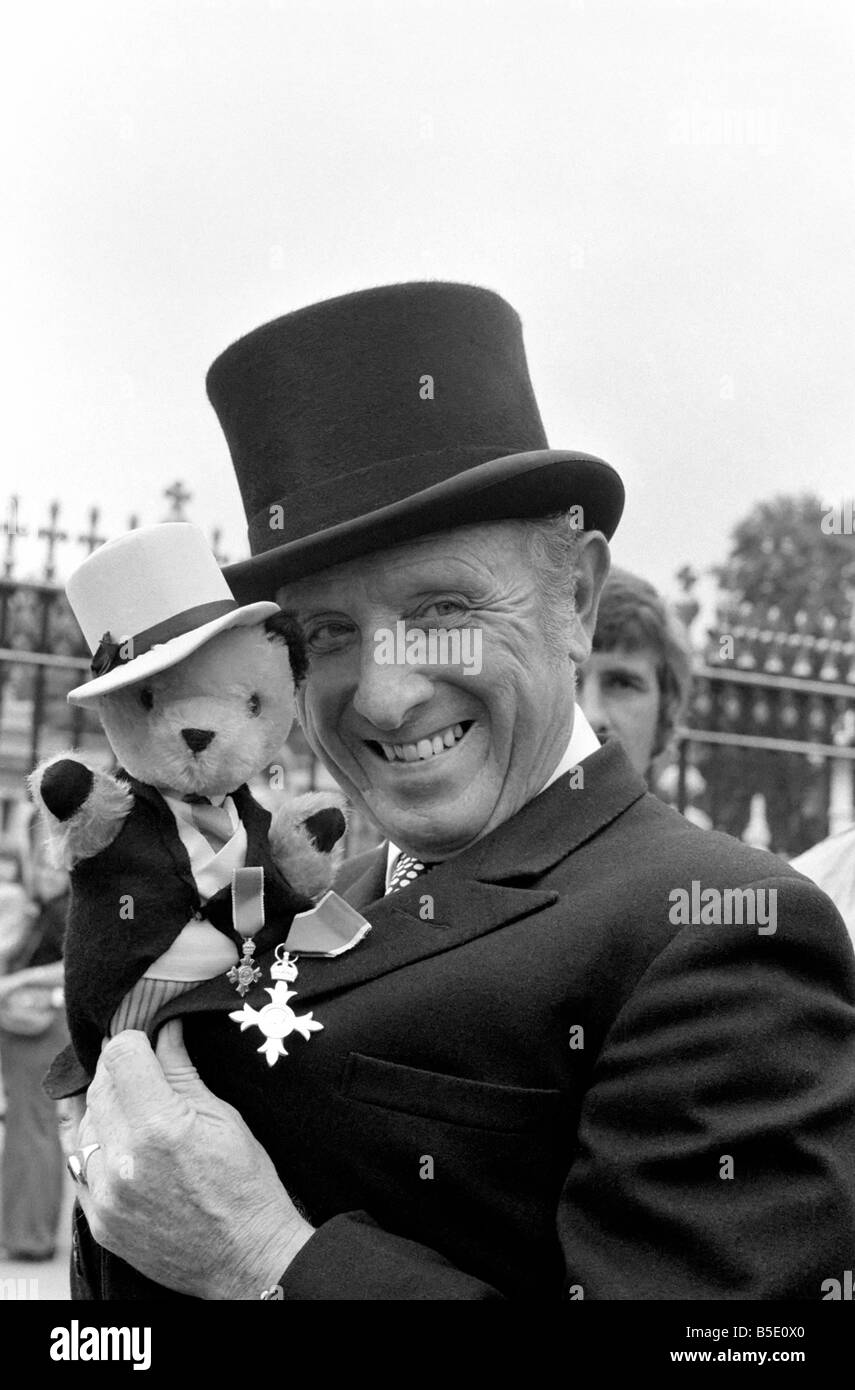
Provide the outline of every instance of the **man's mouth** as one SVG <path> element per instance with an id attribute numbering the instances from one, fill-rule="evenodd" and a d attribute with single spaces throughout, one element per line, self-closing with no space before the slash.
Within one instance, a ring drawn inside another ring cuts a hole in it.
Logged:
<path id="1" fill-rule="evenodd" d="M 411 763 L 428 760 L 442 755 L 458 744 L 465 736 L 474 721 L 468 720 L 445 727 L 415 742 L 391 743 L 374 740 L 366 740 L 367 744 L 376 755 L 384 758 L 389 762 L 406 762 Z"/>

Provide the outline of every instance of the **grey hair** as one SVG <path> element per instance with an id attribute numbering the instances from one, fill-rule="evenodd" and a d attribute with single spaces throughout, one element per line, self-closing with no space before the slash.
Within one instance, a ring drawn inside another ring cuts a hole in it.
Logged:
<path id="1" fill-rule="evenodd" d="M 579 539 L 581 534 L 577 507 L 568 511 L 530 520 L 520 520 L 518 524 L 524 551 L 534 570 L 543 605 L 541 616 L 542 629 L 552 651 L 559 660 L 567 659 L 567 623 L 574 613 L 578 568 Z"/>

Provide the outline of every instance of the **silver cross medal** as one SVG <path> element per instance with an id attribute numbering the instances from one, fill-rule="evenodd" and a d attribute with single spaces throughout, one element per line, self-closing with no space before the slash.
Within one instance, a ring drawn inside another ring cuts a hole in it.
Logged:
<path id="1" fill-rule="evenodd" d="M 256 948 L 253 940 L 245 938 L 243 942 L 242 956 L 240 962 L 227 972 L 227 978 L 235 987 L 238 994 L 242 997 L 248 993 L 250 988 L 262 978 L 262 970 L 254 964 L 253 958 Z"/>
<path id="2" fill-rule="evenodd" d="M 241 1032 L 252 1026 L 257 1026 L 265 1039 L 257 1051 L 265 1055 L 268 1065 L 272 1067 L 279 1058 L 288 1055 L 282 1040 L 295 1032 L 308 1041 L 312 1033 L 323 1029 L 323 1025 L 313 1019 L 312 1012 L 297 1016 L 288 1003 L 297 993 L 287 986 L 297 978 L 296 961 L 286 952 L 284 944 L 280 944 L 275 950 L 275 962 L 271 967 L 270 974 L 275 983 L 273 987 L 265 988 L 271 1000 L 259 1010 L 245 1002 L 241 1009 L 230 1013 L 228 1018 L 241 1024 Z"/>

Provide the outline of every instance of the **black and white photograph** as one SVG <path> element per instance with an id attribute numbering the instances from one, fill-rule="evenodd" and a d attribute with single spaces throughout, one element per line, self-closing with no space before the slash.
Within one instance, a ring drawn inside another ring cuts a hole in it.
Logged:
<path id="1" fill-rule="evenodd" d="M 503 1302 L 551 1311 L 579 1348 L 596 1325 L 638 1371 L 687 1362 L 821 1365 L 855 1295 L 855 9 L 845 0 L 44 0 L 3 20 L 4 443 L 0 495 L 0 1300 L 6 1332 L 47 1303 L 26 1344 L 46 1376 L 105 1359 L 162 1375 L 173 1331 L 206 1302 Z M 258 1326 L 231 1311 L 229 1343 Z"/>

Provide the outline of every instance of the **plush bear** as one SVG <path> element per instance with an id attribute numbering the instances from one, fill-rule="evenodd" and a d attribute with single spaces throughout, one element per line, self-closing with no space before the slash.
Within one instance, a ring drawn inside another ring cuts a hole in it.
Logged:
<path id="1" fill-rule="evenodd" d="M 282 804 L 272 817 L 253 797 L 245 784 L 274 760 L 295 716 L 295 688 L 306 672 L 302 630 L 272 603 L 241 608 L 221 591 L 224 581 L 199 532 L 190 526 L 168 525 L 131 533 L 119 554 L 93 553 L 83 587 L 69 582 L 68 593 L 85 632 L 101 628 L 105 602 L 113 613 L 128 609 L 130 591 L 142 584 L 144 611 L 102 633 L 93 662 L 94 679 L 68 696 L 74 703 L 96 705 L 120 770 L 113 774 L 90 766 L 77 754 L 54 755 L 31 774 L 30 789 L 43 817 L 54 858 L 71 873 L 72 895 L 65 944 L 65 989 L 71 1044 L 54 1062 L 44 1085 L 55 1098 L 83 1091 L 93 1075 L 103 1039 L 128 1026 L 155 1032 L 157 1011 L 172 997 L 222 973 L 235 983 L 237 1005 L 259 974 L 251 958 L 270 932 L 283 941 L 296 914 L 310 911 L 332 882 L 334 848 L 345 828 L 344 801 L 337 793 L 315 793 Z M 93 602 L 99 612 L 95 627 L 85 621 Z M 177 611 L 189 587 L 196 601 Z M 117 642 L 110 631 L 131 632 Z"/>

